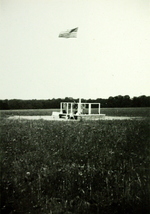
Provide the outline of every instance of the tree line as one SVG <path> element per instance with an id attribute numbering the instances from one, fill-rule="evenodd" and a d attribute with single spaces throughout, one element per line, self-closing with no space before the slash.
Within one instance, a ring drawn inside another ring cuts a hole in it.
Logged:
<path id="1" fill-rule="evenodd" d="M 61 98 L 56 99 L 40 100 L 33 99 L 31 100 L 11 99 L 10 100 L 6 99 L 4 100 L 0 100 L 0 108 L 1 110 L 22 109 L 51 109 L 60 108 L 60 102 L 77 102 L 80 100 L 78 99 L 74 99 L 71 97 L 67 97 L 63 99 Z M 101 98 L 93 99 L 82 99 L 82 102 L 85 103 L 85 102 L 90 103 L 101 103 L 101 107 L 103 108 L 116 107 L 150 107 L 150 96 L 146 96 L 144 95 L 137 97 L 129 98 L 131 97 L 127 95 L 123 96 L 119 95 L 114 97 L 110 96 L 109 98 L 105 99 Z"/>

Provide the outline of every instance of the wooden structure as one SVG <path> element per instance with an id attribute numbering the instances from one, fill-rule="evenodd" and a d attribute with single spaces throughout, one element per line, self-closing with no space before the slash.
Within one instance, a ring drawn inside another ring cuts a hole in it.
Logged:
<path id="1" fill-rule="evenodd" d="M 81 103 L 81 100 L 79 100 L 79 103 L 71 102 L 61 102 L 60 105 L 60 112 L 53 112 L 52 116 L 58 116 L 58 118 L 81 120 L 81 119 L 88 120 L 97 120 L 105 117 L 105 115 L 100 113 L 100 103 Z"/>

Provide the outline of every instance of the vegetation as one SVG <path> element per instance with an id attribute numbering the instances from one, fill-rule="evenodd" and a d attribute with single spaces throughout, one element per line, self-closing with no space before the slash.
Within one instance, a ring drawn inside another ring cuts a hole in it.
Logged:
<path id="1" fill-rule="evenodd" d="M 150 158 L 149 131 L 149 120 L 145 119 L 139 121 L 135 120 L 127 121 L 87 121 L 71 122 L 45 121 L 9 120 L 4 117 L 1 121 L 1 175 L 1 192 L 2 196 L 1 203 L 1 214 L 9 213 L 54 214 L 71 214 L 75 213 L 90 214 L 129 213 L 149 213 L 150 180 L 149 165 Z"/>
<path id="2" fill-rule="evenodd" d="M 121 116 L 138 117 L 144 117 L 149 118 L 150 116 L 150 109 L 149 107 L 143 108 L 145 107 L 137 108 L 101 108 L 101 112 L 102 114 L 106 114 L 108 116 Z M 31 109 L 29 110 L 1 110 L 0 113 L 1 118 L 18 115 L 21 116 L 33 116 L 40 115 L 38 116 L 47 115 L 52 115 L 52 112 L 55 111 L 60 111 L 60 109 Z"/>
<path id="3" fill-rule="evenodd" d="M 131 107 L 133 108 L 102 108 L 101 111 L 102 114 L 106 114 L 108 116 L 121 116 L 136 117 L 143 117 L 150 118 L 150 108 L 148 107 L 144 108 L 144 107 L 135 108 Z"/>
<path id="4" fill-rule="evenodd" d="M 59 108 L 60 106 L 60 102 L 74 102 L 74 101 L 78 102 L 78 99 L 74 99 L 70 97 L 66 97 L 65 99 L 60 99 L 39 100 L 33 99 L 35 100 L 19 100 L 15 99 L 11 100 L 0 100 L 0 108 L 1 110 L 16 109 L 50 109 Z M 85 100 L 87 99 L 82 99 L 82 102 L 95 103 L 101 103 L 101 106 L 105 108 L 112 107 L 150 107 L 150 96 L 145 96 L 145 95 L 138 97 L 134 97 L 131 99 L 128 95 L 124 96 L 118 95 L 120 96 L 110 97 L 107 99 L 97 98 L 99 99 L 91 99 Z"/>

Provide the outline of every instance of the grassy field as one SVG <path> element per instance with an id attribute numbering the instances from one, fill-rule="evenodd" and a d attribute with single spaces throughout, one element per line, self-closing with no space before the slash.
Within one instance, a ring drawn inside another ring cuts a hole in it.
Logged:
<path id="1" fill-rule="evenodd" d="M 143 117 L 150 117 L 150 108 L 148 107 L 143 107 L 141 108 L 101 108 L 101 112 L 102 114 L 106 114 L 108 116 L 120 116 Z M 39 116 L 48 115 L 52 115 L 52 112 L 55 111 L 61 111 L 58 109 L 31 109 L 27 110 L 0 110 L 0 114 L 1 118 L 15 115 L 26 116 L 41 115 Z"/>
<path id="2" fill-rule="evenodd" d="M 79 213 L 84 214 L 113 214 L 126 214 L 149 213 L 150 209 L 150 175 L 149 171 L 150 155 L 150 139 L 149 128 L 148 109 L 142 110 L 127 109 L 105 109 L 107 115 L 110 110 L 110 116 L 114 116 L 116 110 L 118 111 L 118 116 L 122 110 L 122 116 L 142 116 L 146 118 L 139 121 L 135 120 L 113 121 L 84 121 L 72 122 L 46 121 L 40 120 L 36 121 L 18 120 L 8 120 L 6 117 L 12 114 L 27 115 L 35 115 L 39 112 L 45 115 L 45 111 L 48 114 L 51 110 L 19 111 L 12 111 L 2 112 L 0 132 L 1 136 L 0 144 L 1 166 L 1 213 L 14 214 L 42 214 L 75 214 Z"/>

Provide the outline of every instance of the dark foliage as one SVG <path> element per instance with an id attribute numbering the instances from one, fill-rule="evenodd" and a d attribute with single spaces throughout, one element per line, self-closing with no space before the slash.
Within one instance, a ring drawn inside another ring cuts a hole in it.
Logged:
<path id="1" fill-rule="evenodd" d="M 56 99 L 40 100 L 35 100 L 37 99 L 31 100 L 20 100 L 16 99 L 8 100 L 0 100 L 0 108 L 1 110 L 16 109 L 50 109 L 59 108 L 60 106 L 60 102 L 70 102 L 74 101 L 78 102 L 78 99 L 74 99 L 70 97 L 66 97 L 65 99 L 59 99 L 61 98 Z M 118 95 L 120 96 L 110 97 L 107 99 L 98 98 L 96 99 L 82 99 L 82 102 L 100 103 L 103 108 L 116 107 L 150 107 L 150 96 L 145 96 L 135 97 L 131 99 L 128 95 L 124 96 Z"/>

